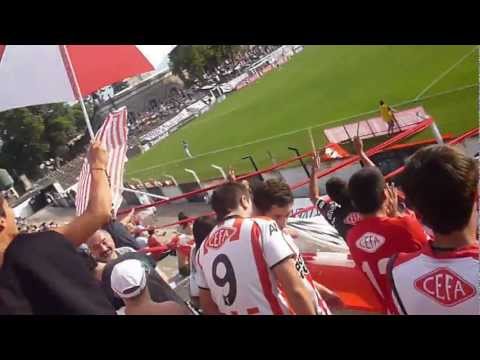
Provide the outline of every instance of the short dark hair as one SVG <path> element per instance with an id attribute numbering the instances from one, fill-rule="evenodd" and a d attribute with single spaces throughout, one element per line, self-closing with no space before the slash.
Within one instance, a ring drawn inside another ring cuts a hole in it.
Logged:
<path id="1" fill-rule="evenodd" d="M 178 220 L 181 221 L 188 219 L 188 217 L 183 213 L 185 212 L 179 212 L 177 216 Z"/>
<path id="2" fill-rule="evenodd" d="M 253 192 L 253 201 L 257 209 L 263 213 L 267 212 L 275 205 L 279 207 L 284 207 L 289 205 L 293 203 L 293 195 L 291 190 L 288 184 L 283 181 L 275 179 L 271 179 L 264 182 L 259 183 L 254 187 Z"/>
<path id="3" fill-rule="evenodd" d="M 211 204 L 212 208 L 215 212 L 219 221 L 222 221 L 227 214 L 239 207 L 241 198 L 243 196 L 249 197 L 250 193 L 247 187 L 240 183 L 227 183 L 216 189 L 213 193 L 211 200 Z"/>
<path id="4" fill-rule="evenodd" d="M 203 241 L 210 233 L 217 224 L 215 217 L 211 216 L 202 216 L 197 218 L 193 224 L 193 230 L 192 228 L 195 243 L 197 249 L 199 249 Z"/>
<path id="5" fill-rule="evenodd" d="M 432 145 L 419 150 L 407 160 L 406 166 L 402 178 L 402 187 L 408 200 L 420 215 L 424 223 L 437 233 L 446 234 L 465 228 L 469 222 L 477 193 L 478 179 L 478 162 L 448 145 Z"/>
<path id="6" fill-rule="evenodd" d="M 148 234 L 151 236 L 155 234 L 155 229 L 154 228 L 150 228 L 149 230 L 148 228 Z"/>
<path id="7" fill-rule="evenodd" d="M 384 193 L 385 183 L 384 177 L 378 168 L 374 167 L 366 167 L 356 172 L 350 179 L 348 186 L 349 193 L 353 203 L 358 211 L 363 214 L 369 214 L 378 211 L 382 207 L 385 197 Z"/>
<path id="8" fill-rule="evenodd" d="M 350 196 L 348 190 L 348 186 L 347 182 L 342 179 L 338 177 L 331 177 L 326 183 L 326 191 L 328 196 L 335 202 L 343 206 L 350 205 L 351 201 Z"/>
<path id="9" fill-rule="evenodd" d="M 384 101 L 382 100 L 380 100 L 380 105 L 384 105 Z"/>

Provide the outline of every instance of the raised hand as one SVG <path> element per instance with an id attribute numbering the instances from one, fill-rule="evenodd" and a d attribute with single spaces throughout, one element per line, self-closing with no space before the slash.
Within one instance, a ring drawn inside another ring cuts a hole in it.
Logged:
<path id="1" fill-rule="evenodd" d="M 385 209 L 386 215 L 390 217 L 394 217 L 399 215 L 398 200 L 398 191 L 394 184 L 392 183 L 387 183 L 384 191 L 385 191 L 386 200 L 385 205 Z"/>
<path id="2" fill-rule="evenodd" d="M 364 151 L 364 149 L 363 142 L 361 138 L 357 136 L 355 136 L 353 140 L 353 144 L 357 155 L 358 155 Z"/>
<path id="3" fill-rule="evenodd" d="M 106 169 L 108 162 L 108 153 L 100 141 L 96 141 L 91 144 L 88 154 L 88 160 L 91 168 L 99 168 Z"/>

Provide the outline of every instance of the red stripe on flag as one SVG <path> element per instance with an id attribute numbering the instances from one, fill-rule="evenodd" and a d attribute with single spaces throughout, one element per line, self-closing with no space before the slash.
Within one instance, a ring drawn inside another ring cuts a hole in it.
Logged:
<path id="1" fill-rule="evenodd" d="M 114 210 L 116 211 L 119 205 L 118 201 L 120 198 L 122 190 L 124 163 L 127 146 L 128 129 L 126 129 L 127 122 L 125 118 L 128 114 L 126 108 L 122 108 L 121 110 L 108 114 L 102 126 L 97 132 L 95 139 L 101 142 L 107 149 L 109 156 L 107 167 L 107 172 L 110 177 L 110 182 L 112 194 L 112 198 L 115 202 L 116 207 Z M 86 158 L 81 172 L 78 185 L 76 206 L 77 208 L 77 215 L 81 215 L 87 209 L 91 182 L 91 176 L 87 159 Z"/>
<path id="2" fill-rule="evenodd" d="M 269 304 L 274 315 L 282 315 L 283 313 L 278 301 L 273 292 L 272 285 L 269 275 L 267 265 L 263 256 L 262 248 L 260 242 L 260 238 L 261 234 L 259 226 L 255 222 L 252 227 L 251 236 L 251 240 L 254 257 L 263 292 Z"/>

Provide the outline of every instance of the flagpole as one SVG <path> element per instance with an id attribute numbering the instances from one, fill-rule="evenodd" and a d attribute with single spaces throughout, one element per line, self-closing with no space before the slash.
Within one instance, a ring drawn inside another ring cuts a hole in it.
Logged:
<path id="1" fill-rule="evenodd" d="M 72 65 L 68 51 L 66 45 L 58 45 L 62 48 L 63 46 L 63 52 L 68 63 L 69 69 L 72 75 L 73 80 L 75 88 L 75 89 L 79 99 L 82 110 L 89 134 L 92 140 L 93 140 L 95 136 L 93 130 L 88 113 L 85 106 L 80 88 L 76 75 L 75 70 Z"/>

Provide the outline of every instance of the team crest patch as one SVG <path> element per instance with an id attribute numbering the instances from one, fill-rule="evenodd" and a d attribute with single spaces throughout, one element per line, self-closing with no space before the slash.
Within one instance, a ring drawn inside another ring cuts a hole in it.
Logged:
<path id="1" fill-rule="evenodd" d="M 459 275 L 450 269 L 446 268 L 439 268 L 417 279 L 414 283 L 416 290 L 444 306 L 451 307 L 459 304 L 475 296 L 477 288 L 465 280 Z"/>
<path id="2" fill-rule="evenodd" d="M 373 253 L 377 251 L 385 242 L 385 237 L 375 233 L 367 232 L 358 239 L 355 244 L 358 248 L 368 253 Z"/>
<path id="3" fill-rule="evenodd" d="M 354 225 L 361 220 L 361 216 L 360 213 L 356 212 L 351 212 L 344 220 L 344 224 L 351 225 L 353 226 Z"/>
<path id="4" fill-rule="evenodd" d="M 236 229 L 229 227 L 222 227 L 218 229 L 215 232 L 210 235 L 205 244 L 205 246 L 209 248 L 216 249 L 220 248 L 226 241 L 230 240 L 233 235 L 235 234 L 236 230 Z"/>

